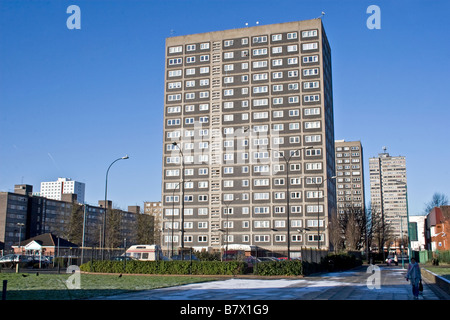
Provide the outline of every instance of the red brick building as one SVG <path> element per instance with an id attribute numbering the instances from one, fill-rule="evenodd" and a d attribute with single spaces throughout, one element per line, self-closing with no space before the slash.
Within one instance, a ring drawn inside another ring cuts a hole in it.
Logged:
<path id="1" fill-rule="evenodd" d="M 435 250 L 443 251 L 450 250 L 450 243 L 449 239 L 450 233 L 450 206 L 447 205 L 433 208 L 427 216 L 425 221 L 426 235 L 426 245 L 428 250 L 437 251 Z"/>

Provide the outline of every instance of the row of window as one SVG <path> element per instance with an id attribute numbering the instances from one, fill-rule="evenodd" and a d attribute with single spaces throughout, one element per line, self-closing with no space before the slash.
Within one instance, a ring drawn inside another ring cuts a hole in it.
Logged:
<path id="1" fill-rule="evenodd" d="M 294 31 L 295 32 L 288 32 L 284 34 L 280 33 L 271 35 L 270 39 L 274 42 L 285 40 L 298 40 L 298 32 Z M 210 42 L 203 42 L 205 43 L 193 44 L 186 44 L 186 52 L 190 52 L 200 50 L 210 50 Z M 249 37 L 245 37 L 237 40 L 233 39 L 225 40 L 223 41 L 223 45 L 225 48 L 234 46 L 236 44 L 235 41 L 240 41 L 240 45 L 249 45 Z M 251 39 L 252 44 L 260 44 L 267 43 L 269 38 L 267 35 L 261 35 L 257 36 L 253 36 Z M 318 30 L 306 30 L 301 32 L 301 37 L 304 39 L 313 38 L 318 36 Z M 181 45 L 169 47 L 169 54 L 182 53 L 183 51 L 183 46 Z M 282 38 L 285 37 L 285 39 Z"/>
<path id="2" fill-rule="evenodd" d="M 288 78 L 299 78 L 299 70 L 295 69 L 294 70 L 280 71 L 275 71 L 271 72 L 271 79 L 275 81 L 279 81 L 279 79 Z M 210 68 L 208 67 L 201 67 L 199 68 L 191 68 L 185 69 L 185 76 L 196 76 L 198 69 L 199 71 L 199 75 L 209 74 Z M 303 77 L 307 77 L 318 76 L 320 73 L 319 68 L 313 68 L 309 69 L 303 69 L 302 73 Z M 168 70 L 168 78 L 182 77 L 183 72 L 180 68 L 176 70 Z M 267 68 L 268 64 L 267 60 L 262 60 L 253 63 L 253 69 L 263 68 Z M 254 81 L 263 80 L 269 80 L 268 76 L 263 73 L 258 75 L 254 74 L 253 77 Z M 234 71 L 234 66 L 240 64 L 229 64 L 224 66 L 224 72 L 226 73 Z M 249 76 L 245 74 L 241 76 L 240 81 L 243 83 L 248 82 Z M 224 77 L 224 82 L 233 83 L 235 78 L 232 77 L 227 74 L 226 81 Z M 240 66 L 241 70 L 248 70 L 248 63 L 241 63 Z"/>
<path id="3" fill-rule="evenodd" d="M 270 242 L 272 235 L 253 235 L 255 244 L 262 242 L 266 243 Z M 179 243 L 179 235 L 170 236 L 172 235 L 164 235 L 164 243 Z M 305 236 L 307 241 L 312 244 L 316 244 L 319 236 L 316 234 L 307 234 Z M 286 235 L 274 235 L 273 238 L 274 243 L 282 243 L 286 242 Z M 208 235 L 197 235 L 196 237 L 197 243 L 208 243 Z M 291 236 L 291 242 L 294 243 L 299 242 L 303 242 L 301 234 L 295 234 Z M 249 243 L 251 235 L 240 235 L 240 240 L 237 241 L 240 243 Z M 232 243 L 236 240 L 234 235 L 228 235 L 228 238 L 224 238 L 221 243 Z M 189 243 L 194 242 L 194 235 L 184 235 L 184 243 Z M 322 233 L 320 236 L 320 241 L 322 242 L 324 238 Z M 219 243 L 218 238 L 215 242 Z M 223 236 L 226 237 L 226 235 Z"/>
<path id="4" fill-rule="evenodd" d="M 184 94 L 184 101 L 192 100 L 197 99 L 209 99 L 210 95 L 209 89 L 208 91 L 188 92 Z M 295 96 L 282 97 L 278 97 L 272 98 L 272 104 L 277 105 L 284 104 L 285 99 L 290 104 L 298 104 L 300 100 L 300 96 L 294 95 Z M 223 89 L 223 97 L 232 97 L 237 94 L 244 95 L 249 95 L 249 88 L 242 88 L 238 89 Z M 320 102 L 320 94 L 311 94 L 309 95 L 303 95 L 303 102 L 307 103 L 310 102 Z M 182 94 L 178 93 L 176 94 L 167 94 L 167 102 L 176 102 L 182 100 Z M 253 88 L 253 94 L 259 94 L 263 93 L 268 94 L 268 86 L 257 86 Z M 263 106 L 268 105 L 270 99 L 253 99 L 253 106 Z"/>
<path id="5" fill-rule="evenodd" d="M 252 208 L 245 206 L 239 208 L 242 215 L 249 215 L 251 211 L 256 215 L 271 214 L 271 207 L 267 206 L 255 206 Z M 193 216 L 196 210 L 198 216 L 209 216 L 209 209 L 206 207 L 199 207 L 197 208 L 184 208 L 184 216 Z M 323 205 L 309 204 L 305 205 L 306 213 L 323 213 Z M 169 207 L 164 210 L 164 216 L 180 216 L 180 209 L 175 207 L 171 208 Z M 285 214 L 286 206 L 273 206 L 272 210 L 274 214 Z M 291 205 L 290 208 L 290 213 L 302 213 L 304 208 L 300 205 Z M 234 215 L 235 212 L 233 207 L 223 207 L 223 215 Z"/>
<path id="6" fill-rule="evenodd" d="M 272 111 L 272 118 L 284 118 L 284 112 L 288 113 L 290 117 L 300 117 L 300 109 L 293 109 L 289 110 L 276 110 Z M 193 104 L 185 105 L 184 108 L 184 114 L 197 111 L 209 111 L 209 104 L 201 103 L 197 105 Z M 244 108 L 248 108 L 248 100 L 236 102 L 237 101 L 227 101 L 223 103 L 224 111 L 228 109 L 234 109 L 235 106 L 240 106 Z M 308 108 L 303 108 L 303 116 L 316 116 L 321 114 L 321 110 L 320 107 L 312 107 Z M 182 112 L 182 106 L 168 106 L 166 110 L 167 110 L 167 114 L 176 114 Z M 249 120 L 249 113 L 245 113 L 240 113 L 241 117 L 241 120 Z M 224 117 L 228 116 L 225 113 Z"/>
<path id="7" fill-rule="evenodd" d="M 252 222 L 247 220 L 241 221 L 222 221 L 221 228 L 226 229 L 232 229 L 236 228 L 245 229 L 250 229 L 252 225 L 254 229 L 282 228 L 286 228 L 286 220 L 253 220 Z M 208 229 L 209 223 L 206 221 L 198 221 L 194 222 L 190 221 L 185 221 L 183 225 L 184 225 L 184 230 L 197 228 L 198 229 Z M 166 221 L 164 224 L 164 229 L 169 230 L 173 229 L 178 231 L 179 229 L 180 222 L 176 221 Z M 290 225 L 293 228 L 302 228 L 304 223 L 303 220 L 296 219 L 292 219 Z M 317 218 L 312 220 L 306 219 L 306 228 L 317 228 L 318 222 Z M 324 221 L 319 219 L 319 225 L 322 229 Z"/>
<path id="8" fill-rule="evenodd" d="M 195 196 L 190 194 L 184 196 L 184 202 L 192 202 L 195 200 L 199 202 L 208 202 L 208 195 L 199 195 Z M 271 200 L 271 192 L 253 192 L 253 201 L 264 200 Z M 305 191 L 306 199 L 323 199 L 322 191 Z M 164 197 L 166 203 L 179 202 L 179 195 L 168 195 Z M 289 198 L 294 200 L 302 199 L 302 191 L 291 191 Z M 286 199 L 285 192 L 273 192 L 273 200 L 282 200 Z M 224 194 L 224 201 L 232 201 L 234 197 L 234 194 Z M 249 200 L 250 196 L 245 193 L 240 196 L 245 197 L 239 200 Z M 296 212 L 301 212 L 300 210 Z M 300 185 L 300 183 L 297 184 Z"/>
<path id="9" fill-rule="evenodd" d="M 280 177 L 271 179 L 267 178 L 253 178 L 253 186 L 258 187 L 270 187 L 270 181 L 272 180 L 273 186 L 285 186 L 285 178 L 278 178 Z M 222 180 L 223 189 L 230 188 L 238 187 L 239 184 L 242 187 L 250 187 L 250 180 L 246 179 L 241 179 L 237 180 Z M 185 189 L 192 189 L 196 188 L 200 189 L 209 187 L 209 181 L 193 181 L 185 182 Z M 322 177 L 306 177 L 305 181 L 306 185 L 312 186 L 316 186 L 322 183 Z M 180 189 L 180 182 L 165 182 L 165 190 L 171 190 Z M 298 177 L 290 178 L 290 185 L 301 185 L 303 179 Z M 290 171 L 301 171 L 301 164 L 290 164 Z M 172 173 L 174 170 L 167 170 L 166 175 L 171 174 L 168 176 L 178 176 Z M 309 166 L 319 166 L 319 164 L 313 163 Z M 355 184 L 354 187 L 360 187 L 360 184 Z M 232 196 L 224 195 L 224 199 Z M 178 174 L 179 174 L 179 170 L 176 170 Z"/>

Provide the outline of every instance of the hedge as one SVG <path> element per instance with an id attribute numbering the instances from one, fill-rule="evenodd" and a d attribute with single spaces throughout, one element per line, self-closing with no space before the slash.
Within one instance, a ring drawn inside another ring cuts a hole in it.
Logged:
<path id="1" fill-rule="evenodd" d="M 245 262 L 233 261 L 222 262 L 220 261 L 139 261 L 127 261 L 126 264 L 122 261 L 91 261 L 80 266 L 81 271 L 89 272 L 110 273 L 148 274 L 171 274 L 186 275 L 190 274 L 195 275 L 233 275 L 244 274 L 246 267 Z"/>
<path id="2" fill-rule="evenodd" d="M 302 261 L 296 260 L 289 261 L 275 261 L 261 262 L 257 263 L 256 267 L 254 270 L 254 274 L 265 276 L 291 276 L 302 275 L 303 268 L 302 265 Z"/>

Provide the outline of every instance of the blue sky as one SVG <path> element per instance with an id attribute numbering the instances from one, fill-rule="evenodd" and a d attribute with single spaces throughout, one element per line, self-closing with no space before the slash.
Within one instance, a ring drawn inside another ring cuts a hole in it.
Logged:
<path id="1" fill-rule="evenodd" d="M 142 205 L 144 201 L 160 201 L 161 180 L 165 37 L 245 27 L 247 21 L 249 25 L 278 23 L 316 18 L 324 11 L 323 21 L 332 50 L 335 132 L 336 139 L 361 140 L 364 149 L 366 193 L 366 201 L 370 202 L 368 159 L 378 154 L 385 145 L 390 155 L 406 155 L 410 214 L 420 213 L 435 191 L 450 195 L 450 177 L 449 110 L 450 38 L 449 1 L 381 1 L 347 0 L 343 1 L 263 0 L 190 0 L 140 1 L 126 0 L 108 1 L 54 0 L 44 1 L 0 0 L 0 191 L 13 191 L 14 184 L 25 183 L 33 185 L 35 191 L 39 191 L 41 182 L 66 177 L 86 183 L 86 201 L 92 205 L 104 197 L 105 174 L 110 162 L 127 154 L 131 159 L 117 162 L 109 172 L 108 196 L 116 206 L 126 209 L 128 205 Z M 68 6 L 74 4 L 81 8 L 81 30 L 69 30 L 66 25 Z M 381 29 L 369 30 L 366 25 L 368 5 L 379 5 L 381 12 Z"/>

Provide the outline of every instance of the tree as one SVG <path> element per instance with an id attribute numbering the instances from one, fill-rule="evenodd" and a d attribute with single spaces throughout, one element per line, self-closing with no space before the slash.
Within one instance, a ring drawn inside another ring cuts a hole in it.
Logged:
<path id="1" fill-rule="evenodd" d="M 122 213 L 120 209 L 107 209 L 107 220 L 105 246 L 107 248 L 116 248 L 121 245 L 123 240 L 121 236 Z"/>
<path id="2" fill-rule="evenodd" d="M 431 200 L 425 204 L 425 213 L 427 214 L 435 207 L 439 207 L 443 205 L 448 205 L 450 202 L 449 203 L 449 199 L 445 194 L 436 192 L 433 195 Z"/>
<path id="3" fill-rule="evenodd" d="M 137 242 L 140 244 L 151 244 L 155 243 L 154 234 L 154 217 L 150 215 L 144 214 L 138 214 L 136 228 L 137 226 Z"/>
<path id="4" fill-rule="evenodd" d="M 74 203 L 72 205 L 72 210 L 70 215 L 70 219 L 68 227 L 67 236 L 68 240 L 80 246 L 82 245 L 83 220 L 84 212 L 84 207 L 81 205 Z"/>

